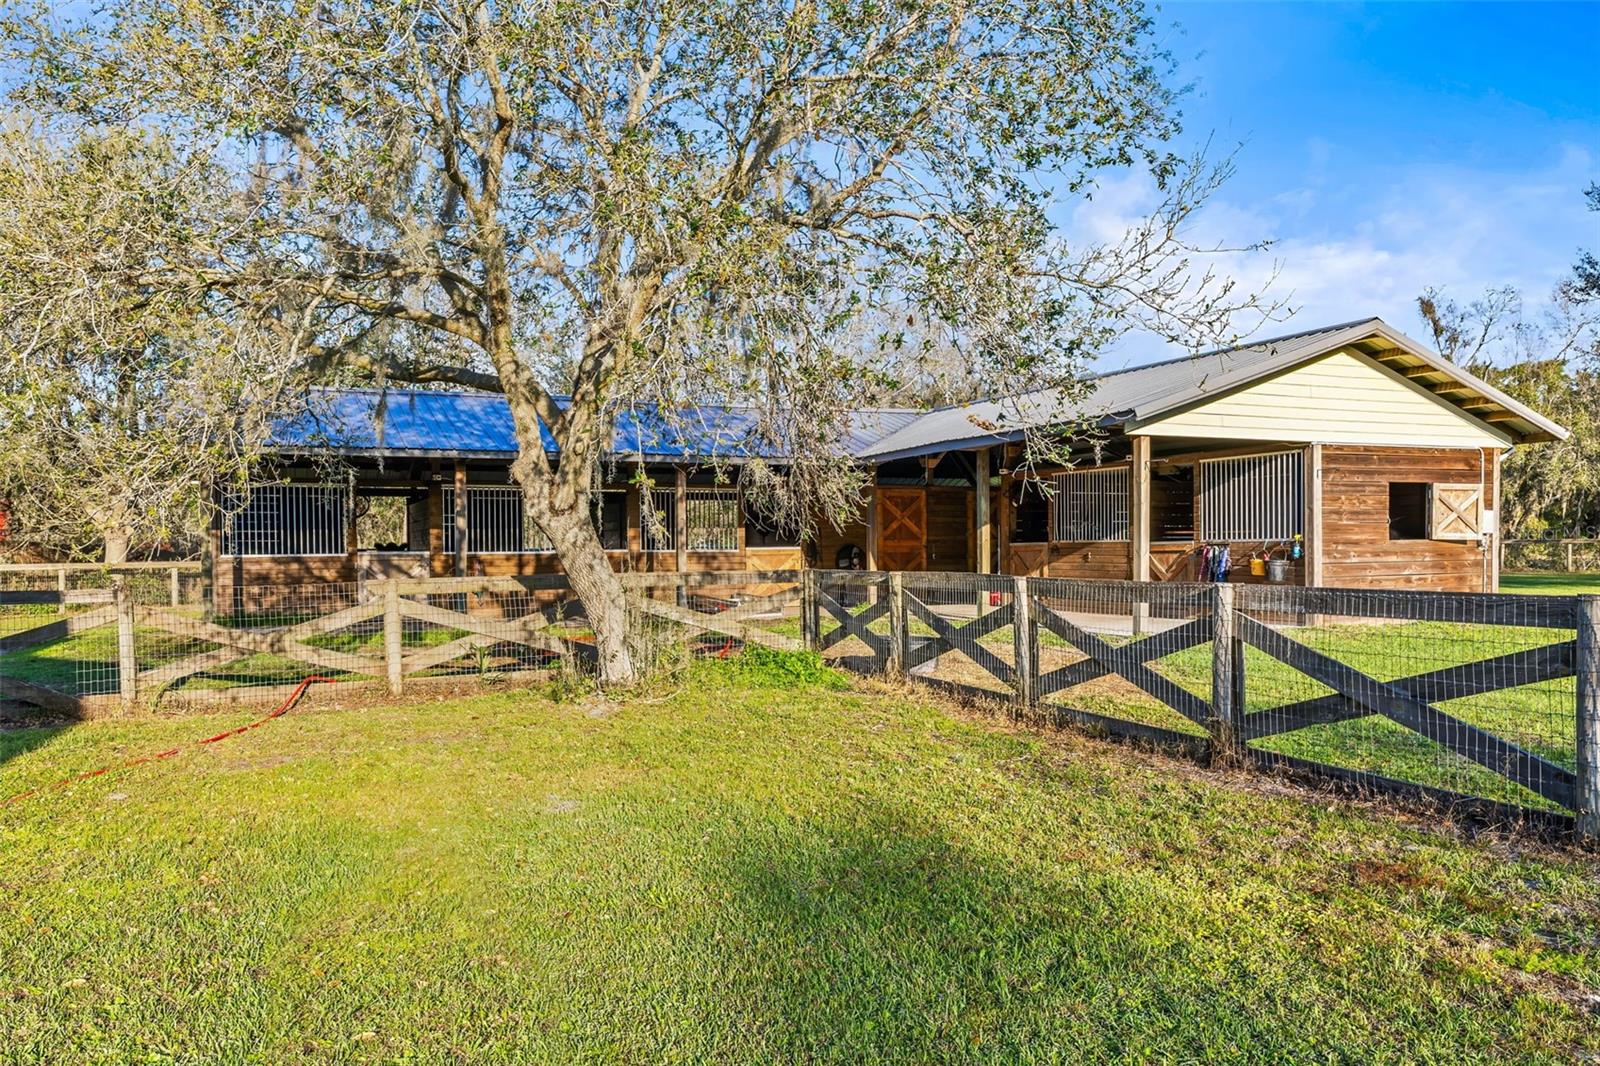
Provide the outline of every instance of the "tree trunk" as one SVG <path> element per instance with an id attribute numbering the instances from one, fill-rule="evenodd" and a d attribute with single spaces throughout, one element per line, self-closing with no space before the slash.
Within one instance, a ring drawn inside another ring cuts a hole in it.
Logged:
<path id="1" fill-rule="evenodd" d="M 104 534 L 104 556 L 103 561 L 108 564 L 119 564 L 127 562 L 131 542 L 131 538 L 126 531 L 110 531 Z"/>
<path id="2" fill-rule="evenodd" d="M 637 679 L 637 672 L 628 638 L 628 614 L 624 590 L 608 559 L 587 509 L 581 504 L 567 511 L 550 511 L 534 515 L 550 539 L 576 594 L 582 603 L 595 635 L 598 674 L 601 681 L 608 684 L 627 684 Z"/>

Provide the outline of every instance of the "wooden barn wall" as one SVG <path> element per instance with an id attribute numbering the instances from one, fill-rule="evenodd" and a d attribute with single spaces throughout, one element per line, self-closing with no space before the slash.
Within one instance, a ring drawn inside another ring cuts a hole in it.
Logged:
<path id="1" fill-rule="evenodd" d="M 1124 541 L 1102 542 L 1055 542 L 1051 544 L 1045 568 L 1045 577 L 1102 580 L 1127 580 L 1131 573 L 1131 543 Z"/>
<path id="2" fill-rule="evenodd" d="M 933 486 L 927 489 L 927 529 L 926 533 L 927 569 L 931 571 L 969 572 L 974 569 L 971 554 L 973 492 L 966 488 Z"/>
<path id="3" fill-rule="evenodd" d="M 1416 589 L 1435 591 L 1484 591 L 1486 586 L 1486 555 L 1477 541 L 1390 540 L 1388 536 L 1388 495 L 1390 482 L 1439 482 L 1478 483 L 1493 469 L 1493 453 L 1474 449 L 1427 449 L 1324 446 L 1323 453 L 1323 579 L 1326 586 Z"/>
<path id="4" fill-rule="evenodd" d="M 855 545 L 870 558 L 875 554 L 875 547 L 871 542 L 873 534 L 867 523 L 867 501 L 864 493 L 864 499 L 853 520 L 838 528 L 826 519 L 820 520 L 815 543 L 815 560 L 817 567 L 832 568 L 835 564 L 838 552 L 847 545 Z"/>

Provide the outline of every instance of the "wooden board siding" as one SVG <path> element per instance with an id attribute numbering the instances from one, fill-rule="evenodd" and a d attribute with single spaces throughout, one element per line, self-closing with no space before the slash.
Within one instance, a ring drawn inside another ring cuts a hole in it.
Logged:
<path id="1" fill-rule="evenodd" d="M 855 545 L 868 557 L 875 549 L 871 542 L 871 531 L 867 522 L 867 501 L 863 500 L 862 506 L 858 508 L 854 519 L 837 529 L 827 518 L 819 521 L 815 544 L 815 560 L 817 567 L 832 568 L 841 548 L 847 545 Z"/>
<path id="2" fill-rule="evenodd" d="M 1043 568 L 1043 577 L 1104 580 L 1128 580 L 1131 572 L 1129 543 L 1123 541 L 1104 542 L 1056 542 L 1048 545 L 1048 557 Z M 1034 549 L 1030 556 L 1036 558 L 1041 545 L 1015 545 L 1010 562 L 1014 565 L 1019 562 L 1016 557 L 1017 549 Z M 1027 572 L 1019 569 L 1008 568 L 1011 573 Z"/>
<path id="3" fill-rule="evenodd" d="M 1476 541 L 1390 540 L 1388 534 L 1388 495 L 1390 482 L 1479 482 L 1492 467 L 1492 453 L 1471 449 L 1358 448 L 1329 446 L 1323 448 L 1323 575 L 1326 586 L 1451 591 L 1484 591 L 1486 587 L 1486 554 Z"/>
<path id="4" fill-rule="evenodd" d="M 1364 356 L 1339 352 L 1139 427 L 1138 433 L 1152 436 L 1290 442 L 1407 446 L 1504 447 L 1510 440 L 1418 385 Z"/>

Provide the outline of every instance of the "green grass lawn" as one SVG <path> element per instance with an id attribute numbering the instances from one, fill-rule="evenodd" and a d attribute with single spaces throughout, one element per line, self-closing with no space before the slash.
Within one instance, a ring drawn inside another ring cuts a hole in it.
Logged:
<path id="1" fill-rule="evenodd" d="M 301 711 L 228 743 L 48 793 L 0 812 L 0 1062 L 512 1061 L 539 1062 L 1567 1061 L 1600 1051 L 1600 883 L 1589 860 L 1520 844 L 1469 841 L 1420 822 L 1072 736 L 1015 733 L 895 689 L 843 689 L 815 671 L 748 668 L 740 661 L 694 666 L 673 684 L 609 703 L 514 691 L 442 703 Z M 245 716 L 127 719 L 0 734 L 0 794 L 210 733 Z"/>
<path id="2" fill-rule="evenodd" d="M 1503 573 L 1501 577 L 1501 591 L 1505 592 L 1544 595 L 1600 595 L 1600 574 L 1591 573 L 1539 572 Z"/>

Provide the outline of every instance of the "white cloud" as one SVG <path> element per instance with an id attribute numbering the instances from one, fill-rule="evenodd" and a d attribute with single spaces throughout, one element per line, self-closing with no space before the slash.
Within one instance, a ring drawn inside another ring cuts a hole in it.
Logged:
<path id="1" fill-rule="evenodd" d="M 1297 312 L 1288 322 L 1266 327 L 1266 332 L 1287 332 L 1376 314 L 1407 331 L 1420 331 L 1413 300 L 1431 285 L 1467 300 L 1490 286 L 1515 285 L 1534 311 L 1569 269 L 1579 246 L 1600 247 L 1600 216 L 1586 212 L 1580 190 L 1595 177 L 1596 159 L 1579 146 L 1567 145 L 1546 166 L 1515 172 L 1388 164 L 1379 159 L 1340 159 L 1339 153 L 1313 142 L 1314 181 L 1247 204 L 1230 198 L 1228 187 L 1199 213 L 1190 235 L 1195 243 L 1239 245 L 1271 236 L 1276 242 L 1265 252 L 1223 254 L 1214 263 L 1249 289 L 1261 288 L 1278 272 L 1268 292 L 1289 300 Z M 1068 216 L 1066 235 L 1075 242 L 1113 240 L 1157 201 L 1148 177 L 1130 173 L 1106 184 L 1093 200 L 1079 204 Z M 1102 360 L 1104 366 L 1129 365 L 1170 354 L 1157 340 L 1131 338 Z"/>

